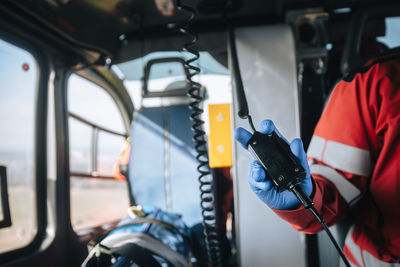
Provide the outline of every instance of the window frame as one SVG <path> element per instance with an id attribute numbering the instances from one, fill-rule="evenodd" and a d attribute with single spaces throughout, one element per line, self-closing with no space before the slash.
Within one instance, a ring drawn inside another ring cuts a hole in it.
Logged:
<path id="1" fill-rule="evenodd" d="M 66 82 L 72 71 L 71 64 L 79 62 L 70 59 L 83 60 L 78 48 L 72 43 L 68 42 L 61 36 L 55 36 L 50 31 L 43 30 L 42 25 L 33 24 L 28 20 L 19 15 L 13 10 L 7 8 L 1 12 L 4 16 L 0 16 L 0 38 L 4 41 L 23 49 L 31 54 L 36 60 L 38 67 L 38 77 L 35 100 L 34 133 L 34 180 L 37 208 L 37 229 L 36 234 L 31 243 L 23 247 L 8 251 L 0 254 L 0 266 L 14 261 L 17 265 L 45 258 L 48 253 L 55 253 L 59 255 L 59 259 L 50 258 L 50 262 L 61 261 L 68 265 L 69 260 L 65 253 L 69 251 L 80 251 L 76 245 L 81 243 L 72 228 L 70 218 L 70 204 L 68 124 L 67 101 L 66 90 L 67 86 Z M 106 89 L 116 103 L 123 117 L 125 126 L 129 129 L 133 117 L 134 107 L 130 96 L 123 83 L 115 73 L 110 72 L 109 67 L 100 67 L 90 64 L 84 66 L 79 72 L 82 76 Z M 48 146 L 55 150 L 54 160 L 55 164 L 55 182 L 50 189 L 46 188 L 50 184 L 48 178 Z M 54 136 L 55 148 L 48 145 L 48 137 L 51 132 L 47 130 L 50 124 L 54 129 Z M 131 191 L 128 181 L 129 199 L 131 204 L 135 203 Z M 54 218 L 48 218 L 49 208 L 54 214 Z M 49 118 L 54 120 L 54 125 L 48 123 Z M 47 207 L 47 200 L 55 207 Z M 49 117 L 49 109 L 53 114 Z M 74 248 L 69 247 L 72 243 Z M 48 228 L 50 231 L 47 236 Z"/>
<path id="2" fill-rule="evenodd" d="M 115 177 L 101 174 L 98 173 L 98 168 L 97 164 L 98 158 L 98 148 L 99 132 L 103 132 L 117 136 L 123 137 L 126 139 L 129 135 L 126 133 L 121 133 L 104 127 L 90 121 L 72 112 L 68 111 L 68 117 L 76 120 L 90 127 L 92 132 L 91 137 L 90 165 L 91 170 L 89 173 L 79 172 L 75 172 L 70 170 L 70 176 L 78 178 L 94 178 L 109 179 L 111 180 Z"/>
<path id="3" fill-rule="evenodd" d="M 98 175 L 94 176 L 90 174 L 87 175 L 79 173 L 72 172 L 70 168 L 70 149 L 69 120 L 71 113 L 68 106 L 68 100 L 69 80 L 72 74 L 76 75 L 83 79 L 96 85 L 112 98 L 111 99 L 115 104 L 121 116 L 125 130 L 125 133 L 119 133 L 113 130 L 111 130 L 87 120 L 78 115 L 72 113 L 74 117 L 79 117 L 88 126 L 100 128 L 105 132 L 127 137 L 130 135 L 130 126 L 132 121 L 134 108 L 132 101 L 123 101 L 124 97 L 130 99 L 131 99 L 129 93 L 118 89 L 121 84 L 124 88 L 122 81 L 120 81 L 111 77 L 107 76 L 101 67 L 96 67 L 77 71 L 69 71 L 64 79 L 63 85 L 64 111 L 66 128 L 64 134 L 67 141 L 65 144 L 68 175 L 68 186 L 67 187 L 69 200 L 68 203 L 68 221 L 70 229 L 84 242 L 88 241 L 86 234 L 90 229 L 94 232 L 87 235 L 93 238 L 92 234 L 95 233 L 101 234 L 105 227 L 99 226 L 93 226 L 85 230 L 82 235 L 74 231 L 73 229 L 71 217 L 71 185 L 70 181 L 71 177 L 83 179 L 115 179 L 111 176 Z M 135 200 L 133 196 L 130 181 L 126 180 L 129 205 L 135 205 Z M 110 78 L 107 81 L 105 77 Z M 129 111 L 132 111 L 130 115 Z M 100 227 L 103 230 L 99 230 Z"/>
<path id="4" fill-rule="evenodd" d="M 24 246 L 0 254 L 0 262 L 5 263 L 19 258 L 23 255 L 27 255 L 32 254 L 39 249 L 46 236 L 47 222 L 47 130 L 48 108 L 48 89 L 51 71 L 49 59 L 45 55 L 42 49 L 25 39 L 21 37 L 11 34 L 6 30 L 0 34 L 0 39 L 29 53 L 34 58 L 37 63 L 38 71 L 38 77 L 35 90 L 34 108 L 35 112 L 33 117 L 34 123 L 34 133 L 33 138 L 34 142 L 33 155 L 33 167 L 34 165 L 33 182 L 35 195 L 36 219 L 36 233 L 31 242 Z"/>

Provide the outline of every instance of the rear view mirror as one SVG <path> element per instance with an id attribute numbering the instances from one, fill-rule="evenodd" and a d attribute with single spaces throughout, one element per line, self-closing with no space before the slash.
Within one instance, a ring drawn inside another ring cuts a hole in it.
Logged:
<path id="1" fill-rule="evenodd" d="M 172 57 L 168 58 L 162 58 L 150 60 L 145 67 L 144 71 L 143 84 L 143 97 L 163 97 L 184 96 L 188 93 L 189 85 L 186 79 L 190 76 L 188 72 L 184 66 L 184 59 L 177 57 Z"/>
<path id="2" fill-rule="evenodd" d="M 0 189 L 1 195 L 0 202 L 1 200 L 0 211 L 0 229 L 8 227 L 12 225 L 11 220 L 9 204 L 8 198 L 7 177 L 6 167 L 4 166 L 0 166 Z"/>

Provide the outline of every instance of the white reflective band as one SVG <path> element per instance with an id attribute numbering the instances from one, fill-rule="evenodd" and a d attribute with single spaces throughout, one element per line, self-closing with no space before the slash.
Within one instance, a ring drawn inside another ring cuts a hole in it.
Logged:
<path id="1" fill-rule="evenodd" d="M 371 172 L 371 168 L 370 151 L 362 149 L 347 145 L 332 141 L 328 141 L 326 147 L 323 157 L 323 161 L 328 164 L 336 168 L 350 173 L 368 177 Z"/>
<path id="2" fill-rule="evenodd" d="M 319 160 L 322 160 L 322 154 L 325 144 L 325 139 L 318 136 L 314 135 L 311 140 L 307 153 L 308 156 L 315 158 Z"/>
<path id="3" fill-rule="evenodd" d="M 309 156 L 322 161 L 328 165 L 340 170 L 354 174 L 368 177 L 371 173 L 371 165 L 370 152 L 367 150 L 329 140 L 327 141 L 323 138 L 314 135 L 310 143 L 309 148 L 307 152 L 308 156 Z"/>
<path id="4" fill-rule="evenodd" d="M 354 229 L 354 225 L 353 225 L 348 232 L 346 236 L 345 243 L 345 244 L 352 254 L 359 265 L 359 266 L 363 266 L 363 262 L 360 248 L 354 242 L 352 237 Z M 352 263 L 351 262 L 351 266 L 357 266 Z M 341 267 L 345 265 L 341 263 Z"/>
<path id="5" fill-rule="evenodd" d="M 399 267 L 400 265 L 400 264 L 396 263 L 390 263 L 384 262 L 376 258 L 371 254 L 364 250 L 362 250 L 363 258 L 365 263 L 365 267 Z"/>
<path id="6" fill-rule="evenodd" d="M 320 175 L 330 181 L 334 184 L 341 195 L 346 201 L 350 206 L 355 201 L 360 194 L 360 190 L 339 173 L 333 169 L 329 167 L 319 164 L 315 164 L 310 166 L 311 175 L 316 174 Z"/>
<path id="7" fill-rule="evenodd" d="M 346 235 L 345 244 L 359 264 L 363 267 L 399 267 L 400 265 L 400 264 L 394 263 L 390 263 L 384 262 L 376 258 L 371 254 L 365 250 L 361 250 L 359 246 L 355 244 L 352 237 L 354 229 L 353 225 Z M 353 264 L 351 264 L 351 266 L 356 266 Z M 344 265 L 342 264 L 341 263 L 341 267 Z"/>

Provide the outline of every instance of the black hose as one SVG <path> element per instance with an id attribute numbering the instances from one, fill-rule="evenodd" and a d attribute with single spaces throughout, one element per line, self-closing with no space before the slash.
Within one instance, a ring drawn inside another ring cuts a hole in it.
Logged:
<path id="1" fill-rule="evenodd" d="M 238 112 L 238 116 L 242 119 L 248 119 L 249 124 L 254 133 L 256 132 L 251 115 L 249 113 L 248 105 L 244 88 L 242 80 L 241 75 L 236 48 L 234 31 L 232 27 L 228 22 L 225 13 L 223 16 L 229 30 L 229 39 L 228 41 L 230 50 L 230 54 L 232 61 L 233 81 L 236 92 L 237 98 Z"/>
<path id="2" fill-rule="evenodd" d="M 192 100 L 189 106 L 192 112 L 190 118 L 192 122 L 193 140 L 195 142 L 196 158 L 199 164 L 197 168 L 199 174 L 201 204 L 202 213 L 205 238 L 210 265 L 216 267 L 221 266 L 221 255 L 217 227 L 214 203 L 214 197 L 212 187 L 212 177 L 209 165 L 205 132 L 203 128 L 204 122 L 201 118 L 201 114 L 205 111 L 201 108 L 201 104 L 204 99 L 201 84 L 192 80 L 192 78 L 200 73 L 200 68 L 192 64 L 199 59 L 200 55 L 193 47 L 199 37 L 194 33 L 190 32 L 188 29 L 194 20 L 197 12 L 191 7 L 182 5 L 180 0 L 177 0 L 177 6 L 178 10 L 185 11 L 189 14 L 189 18 L 184 24 L 180 25 L 180 32 L 189 37 L 189 41 L 183 45 L 183 51 L 190 53 L 193 57 L 185 61 L 184 67 L 188 70 L 189 74 L 187 80 L 190 85 L 188 94 Z"/>
<path id="3" fill-rule="evenodd" d="M 343 251 L 333 236 L 328 227 L 324 221 L 321 215 L 316 211 L 314 207 L 312 207 L 308 209 L 314 216 L 317 220 L 323 227 L 323 228 L 327 234 L 333 244 L 335 248 L 338 252 L 343 261 L 346 266 L 347 267 L 351 267 L 351 266 Z"/>
<path id="4" fill-rule="evenodd" d="M 305 193 L 300 184 L 296 184 L 298 185 L 291 186 L 289 189 L 297 198 L 303 206 L 306 209 L 312 213 L 316 219 L 322 226 L 325 231 L 342 259 L 346 267 L 350 267 L 351 266 L 348 260 L 344 254 L 343 251 L 333 236 L 325 222 L 322 217 L 314 207 L 314 204 L 310 197 Z"/>

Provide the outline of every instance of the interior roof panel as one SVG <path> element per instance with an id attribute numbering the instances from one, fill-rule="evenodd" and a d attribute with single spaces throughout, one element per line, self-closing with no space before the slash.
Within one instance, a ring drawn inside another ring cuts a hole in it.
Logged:
<path id="1" fill-rule="evenodd" d="M 1 0 L 0 8 L 12 8 L 15 12 L 20 13 L 26 18 L 34 20 L 40 20 L 43 26 L 51 29 L 88 46 L 97 47 L 107 52 L 109 56 L 118 57 L 119 62 L 125 60 L 118 54 L 124 44 L 143 38 L 165 36 L 177 34 L 178 30 L 167 26 L 184 21 L 188 17 L 184 12 L 176 11 L 173 16 L 163 16 L 158 10 L 154 0 L 24 0 Z M 243 24 L 248 25 L 264 24 L 283 21 L 286 11 L 290 9 L 303 9 L 311 7 L 322 7 L 329 9 L 344 7 L 377 4 L 382 5 L 383 0 L 256 0 L 232 0 L 239 8 L 227 14 L 234 26 Z M 214 32 L 224 27 L 224 23 L 220 20 L 222 16 L 220 10 L 211 10 L 207 12 L 199 12 L 194 27 L 196 31 L 205 32 Z M 214 4 L 223 2 L 226 0 L 200 0 L 192 1 L 186 0 L 182 3 L 191 3 L 195 8 L 201 4 L 208 8 Z M 384 2 L 394 2 L 388 0 Z"/>

